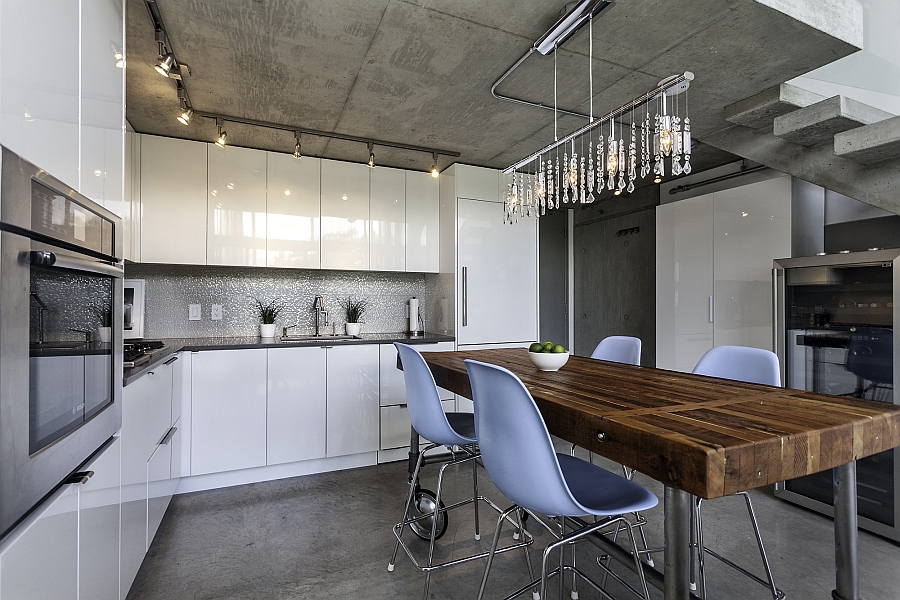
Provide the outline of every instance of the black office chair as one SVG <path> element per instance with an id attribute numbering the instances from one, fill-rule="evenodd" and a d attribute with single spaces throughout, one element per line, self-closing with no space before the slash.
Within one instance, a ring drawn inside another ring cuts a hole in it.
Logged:
<path id="1" fill-rule="evenodd" d="M 859 327 L 851 334 L 845 366 L 846 370 L 856 375 L 858 379 L 857 389 L 851 394 L 856 397 L 888 402 L 892 402 L 893 378 L 893 332 L 891 328 L 869 327 Z"/>

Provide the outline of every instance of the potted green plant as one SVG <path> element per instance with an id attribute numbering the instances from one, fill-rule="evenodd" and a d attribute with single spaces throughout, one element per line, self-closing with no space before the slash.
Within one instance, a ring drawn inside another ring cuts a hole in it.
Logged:
<path id="1" fill-rule="evenodd" d="M 260 336 L 263 338 L 274 338 L 275 334 L 275 322 L 278 316 L 284 307 L 276 300 L 272 300 L 268 303 L 264 303 L 258 299 L 254 299 L 256 309 L 260 322 Z"/>
<path id="2" fill-rule="evenodd" d="M 341 301 L 341 305 L 345 312 L 345 316 L 346 322 L 345 327 L 347 335 L 359 336 L 360 330 L 360 324 L 368 304 L 367 300 L 363 299 L 354 301 L 350 296 L 346 301 Z"/>
<path id="3" fill-rule="evenodd" d="M 100 325 L 98 328 L 98 340 L 102 343 L 108 343 L 112 341 L 112 310 L 107 306 L 95 307 L 95 312 L 100 321 Z"/>

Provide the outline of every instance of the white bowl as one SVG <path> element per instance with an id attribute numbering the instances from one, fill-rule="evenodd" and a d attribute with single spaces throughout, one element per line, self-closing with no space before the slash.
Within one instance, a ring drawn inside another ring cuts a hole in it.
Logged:
<path id="1" fill-rule="evenodd" d="M 531 361 L 540 371 L 556 371 L 562 367 L 567 361 L 569 357 L 569 353 L 553 353 L 533 352 L 529 351 L 528 354 Z"/>

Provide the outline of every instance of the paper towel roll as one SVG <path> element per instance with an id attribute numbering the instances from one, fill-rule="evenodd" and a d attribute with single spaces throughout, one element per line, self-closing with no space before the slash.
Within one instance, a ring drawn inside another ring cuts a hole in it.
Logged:
<path id="1" fill-rule="evenodd" d="M 446 331 L 450 328 L 448 326 L 449 318 L 449 313 L 448 302 L 446 298 L 441 298 L 439 305 L 440 307 L 439 329 L 442 331 Z"/>
<path id="2" fill-rule="evenodd" d="M 414 332 L 419 331 L 418 316 L 419 318 L 419 301 L 415 296 L 409 300 L 409 331 Z"/>

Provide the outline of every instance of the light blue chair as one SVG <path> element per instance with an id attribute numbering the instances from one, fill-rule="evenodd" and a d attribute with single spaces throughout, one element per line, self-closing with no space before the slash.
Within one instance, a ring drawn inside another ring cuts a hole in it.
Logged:
<path id="1" fill-rule="evenodd" d="M 393 529 L 397 541 L 387 571 L 394 571 L 398 549 L 402 547 L 416 568 L 426 573 L 424 598 L 428 598 L 430 575 L 433 570 L 486 557 L 488 553 L 484 552 L 438 564 L 434 563 L 435 541 L 445 532 L 448 522 L 447 511 L 474 502 L 475 518 L 475 540 L 480 539 L 478 511 L 479 501 L 483 501 L 499 513 L 501 509 L 485 497 L 479 496 L 477 480 L 477 460 L 480 456 L 477 449 L 473 413 L 444 413 L 432 373 L 421 354 L 412 346 L 395 343 L 403 369 L 410 420 L 416 432 L 431 443 L 420 452 L 410 483 L 403 518 Z M 446 468 L 471 461 L 473 466 L 473 497 L 446 507 L 441 500 L 443 480 Z M 426 452 L 443 446 L 452 451 L 452 458 L 441 466 L 438 477 L 436 492 L 432 493 L 419 487 L 419 475 L 423 462 L 443 461 L 439 458 L 425 460 Z M 429 541 L 428 560 L 421 565 L 401 537 L 407 526 L 418 536 Z M 522 541 L 503 548 L 502 552 L 525 547 L 534 540 L 522 527 L 520 522 L 514 524 L 523 532 Z M 462 449 L 460 457 L 453 451 L 454 447 Z"/>
<path id="2" fill-rule="evenodd" d="M 637 594 L 650 599 L 632 527 L 623 514 L 650 509 L 658 504 L 657 496 L 641 486 L 581 459 L 556 452 L 541 414 L 527 389 L 513 373 L 500 367 L 472 360 L 465 360 L 472 389 L 475 411 L 475 425 L 484 467 L 499 491 L 515 503 L 499 516 L 478 597 L 483 596 L 504 520 L 522 508 L 556 538 L 543 552 L 541 577 L 532 581 L 509 597 L 515 596 L 540 583 L 540 598 L 546 598 L 548 577 L 559 575 L 561 598 L 564 570 L 576 573 L 599 591 L 601 587 L 574 567 L 564 564 L 564 549 L 560 555 L 560 566 L 548 573 L 548 562 L 551 552 L 608 527 L 617 527 L 624 522 L 629 535 L 635 566 L 641 583 L 639 592 L 605 566 L 601 565 L 608 573 Z M 586 516 L 600 517 L 600 521 L 587 523 L 578 518 Z M 566 535 L 565 526 L 567 521 L 579 527 Z M 537 513 L 551 517 L 556 527 L 545 522 Z"/>
<path id="3" fill-rule="evenodd" d="M 695 374 L 732 380 L 781 387 L 781 371 L 777 355 L 770 351 L 757 348 L 738 346 L 717 346 L 706 352 L 692 371 Z M 733 495 L 740 495 L 744 497 L 766 575 L 766 581 L 715 552 L 705 547 L 703 540 L 701 507 L 703 502 L 702 498 L 695 498 L 692 535 L 692 547 L 696 549 L 701 585 L 701 598 L 707 598 L 705 572 L 705 554 L 709 554 L 769 589 L 774 600 L 779 600 L 784 597 L 784 593 L 776 587 L 767 556 L 750 496 L 747 492 L 739 492 Z M 695 569 L 691 566 L 691 587 L 696 590 L 696 584 L 693 579 Z"/>
<path id="4" fill-rule="evenodd" d="M 636 365 L 640 365 L 641 355 L 641 341 L 638 337 L 624 336 L 608 336 L 601 341 L 592 353 L 591 358 L 601 360 Z"/>

